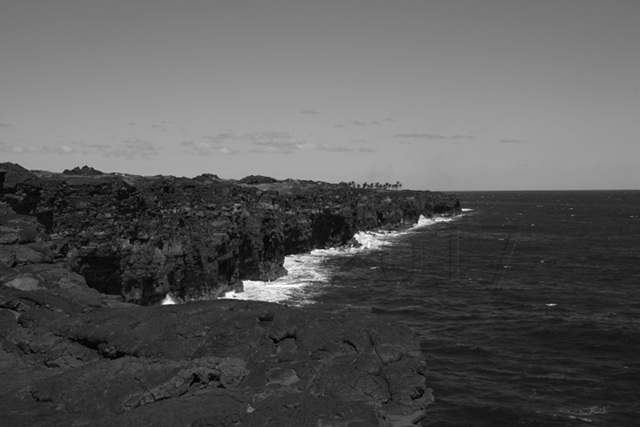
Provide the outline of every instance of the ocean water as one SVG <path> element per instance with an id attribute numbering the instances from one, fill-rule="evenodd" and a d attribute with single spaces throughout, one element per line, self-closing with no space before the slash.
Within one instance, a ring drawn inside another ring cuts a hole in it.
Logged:
<path id="1" fill-rule="evenodd" d="M 640 426 L 640 191 L 583 191 L 575 192 L 481 192 L 457 193 L 465 213 L 454 219 L 426 220 L 401 234 L 361 233 L 362 249 L 319 251 L 286 259 L 289 276 L 270 283 L 247 282 L 243 294 L 228 294 L 229 298 L 261 299 L 296 305 L 328 303 L 370 307 L 376 315 L 393 317 L 415 330 L 428 364 L 427 383 L 434 391 L 435 399 L 422 426 Z"/>

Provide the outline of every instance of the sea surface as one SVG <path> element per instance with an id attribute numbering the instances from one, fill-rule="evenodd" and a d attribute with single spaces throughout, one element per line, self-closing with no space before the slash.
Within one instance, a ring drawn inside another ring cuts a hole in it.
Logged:
<path id="1" fill-rule="evenodd" d="M 273 282 L 245 282 L 246 292 L 227 297 L 276 301 L 294 305 L 329 303 L 371 307 L 375 315 L 393 317 L 417 332 L 428 365 L 427 384 L 434 390 L 435 400 L 422 426 L 640 426 L 640 191 L 478 192 L 456 193 L 465 212 L 456 218 L 423 219 L 416 227 L 401 233 L 361 233 L 357 238 L 364 244 L 360 249 L 326 250 L 286 258 L 288 276 Z"/>

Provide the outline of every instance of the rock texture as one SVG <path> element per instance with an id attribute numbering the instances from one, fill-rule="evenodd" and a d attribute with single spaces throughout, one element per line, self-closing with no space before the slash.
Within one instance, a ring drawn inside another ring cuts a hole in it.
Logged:
<path id="1" fill-rule="evenodd" d="M 424 417 L 424 409 L 433 400 L 423 378 L 424 363 L 416 338 L 409 330 L 394 323 L 340 310 L 294 309 L 267 303 L 220 300 L 197 302 L 182 305 L 145 307 L 133 306 L 108 307 L 108 303 L 96 299 L 93 305 L 73 303 L 63 297 L 62 290 L 40 282 L 37 288 L 26 291 L 6 286 L 0 288 L 1 391 L 0 412 L 3 425 L 22 426 L 90 425 L 219 426 L 309 425 L 340 426 L 410 425 Z"/>
<path id="2" fill-rule="evenodd" d="M 248 278 L 271 279 L 285 273 L 281 265 L 284 255 L 330 245 L 347 244 L 356 230 L 412 224 L 421 215 L 459 211 L 456 199 L 428 192 L 384 192 L 362 191 L 309 182 L 274 182 L 264 177 L 248 177 L 248 183 L 227 182 L 209 174 L 192 180 L 169 177 L 141 177 L 104 174 L 87 167 L 70 171 L 71 175 L 29 172 L 17 165 L 1 164 L 0 177 L 0 319 L 0 424 L 15 426 L 265 426 L 410 426 L 420 422 L 433 399 L 424 377 L 425 364 L 415 335 L 404 326 L 349 307 L 293 308 L 275 304 L 229 300 L 205 300 L 179 305 L 150 305 L 169 291 L 186 298 L 212 297 Z M 127 301 L 149 303 L 144 307 Z"/>
<path id="3" fill-rule="evenodd" d="M 56 255 L 86 279 L 88 285 L 103 293 L 122 296 L 128 301 L 146 304 L 157 303 L 169 292 L 185 300 L 213 298 L 232 289 L 242 290 L 242 280 L 272 280 L 286 274 L 283 264 L 285 255 L 307 252 L 313 249 L 347 245 L 357 231 L 385 228 L 399 228 L 415 224 L 421 215 L 455 214 L 461 211 L 456 197 L 425 191 L 388 191 L 357 189 L 331 184 L 306 181 L 276 181 L 269 177 L 251 176 L 237 182 L 220 179 L 214 175 L 203 175 L 193 179 L 164 176 L 146 177 L 117 174 L 104 174 L 86 166 L 59 174 L 28 171 L 17 165 L 6 163 L 0 165 L 7 172 L 3 197 L 17 213 L 37 218 L 40 231 L 50 234 L 58 251 Z"/>

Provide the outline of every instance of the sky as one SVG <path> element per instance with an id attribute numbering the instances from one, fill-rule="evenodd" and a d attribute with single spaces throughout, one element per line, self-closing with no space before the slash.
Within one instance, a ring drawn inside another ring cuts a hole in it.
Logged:
<path id="1" fill-rule="evenodd" d="M 86 165 L 106 172 L 193 177 L 207 172 L 235 180 L 251 174 L 310 180 L 402 183 L 404 188 L 444 191 L 517 190 L 640 189 L 640 0 L 179 0 L 0 0 L 0 161 L 16 162 L 27 168 L 55 171 Z"/>

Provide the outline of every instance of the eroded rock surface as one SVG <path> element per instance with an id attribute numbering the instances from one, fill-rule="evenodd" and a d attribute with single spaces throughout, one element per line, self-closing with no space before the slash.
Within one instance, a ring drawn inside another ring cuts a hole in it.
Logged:
<path id="1" fill-rule="evenodd" d="M 13 426 L 88 425 L 247 425 L 362 425 L 407 425 L 406 420 L 419 421 L 432 398 L 423 376 L 424 362 L 416 337 L 408 329 L 393 322 L 336 308 L 297 309 L 269 303 L 229 300 L 195 302 L 181 305 L 141 307 L 135 305 L 110 308 L 106 302 L 99 307 L 71 303 L 58 289 L 28 291 L 2 286 L 0 290 L 0 359 L 3 388 L 0 403 L 3 422 Z"/>
<path id="2" fill-rule="evenodd" d="M 334 247 L 349 244 L 356 232 L 374 229 L 407 227 L 416 223 L 421 215 L 428 217 L 438 214 L 457 214 L 461 209 L 455 197 L 427 191 L 387 191 L 351 188 L 334 184 L 290 180 L 282 181 L 252 176 L 240 181 L 222 180 L 211 173 L 192 179 L 164 176 L 146 177 L 117 174 L 105 174 L 88 167 L 74 169 L 63 174 L 28 171 L 16 164 L 2 163 L 0 169 L 6 170 L 4 198 L 15 212 L 29 218 L 33 226 L 18 233 L 10 221 L 4 226 L 0 239 L 8 244 L 39 238 L 44 232 L 52 236 L 55 255 L 84 277 L 88 285 L 103 293 L 122 296 L 128 301 L 146 304 L 157 303 L 169 292 L 185 300 L 215 298 L 228 290 L 242 290 L 242 280 L 273 280 L 287 273 L 283 266 L 285 255 L 306 252 L 316 248 Z M 5 255 L 5 264 L 38 257 L 38 246 Z"/>
<path id="3" fill-rule="evenodd" d="M 15 426 L 143 426 L 409 426 L 418 423 L 433 399 L 424 377 L 424 361 L 416 337 L 409 329 L 364 311 L 340 307 L 293 308 L 269 303 L 228 300 L 206 300 L 171 306 L 133 304 L 126 301 L 153 303 L 169 291 L 184 298 L 214 297 L 228 288 L 241 286 L 241 278 L 266 279 L 283 275 L 283 255 L 326 246 L 346 244 L 357 230 L 413 224 L 418 216 L 460 210 L 456 199 L 427 192 L 370 192 L 313 183 L 275 182 L 252 176 L 248 184 L 225 182 L 211 174 L 191 180 L 166 177 L 147 178 L 104 174 L 89 168 L 67 171 L 74 175 L 31 173 L 17 165 L 3 164 L 0 180 L 3 184 L 0 204 L 0 424 Z"/>

